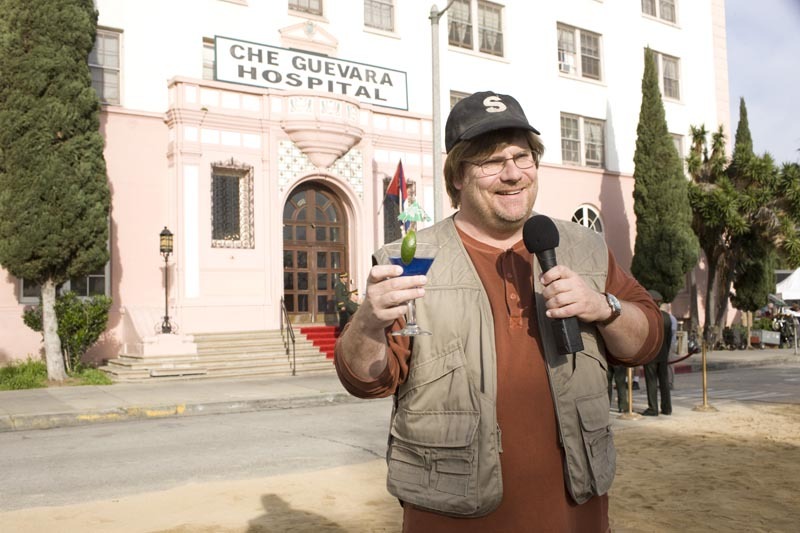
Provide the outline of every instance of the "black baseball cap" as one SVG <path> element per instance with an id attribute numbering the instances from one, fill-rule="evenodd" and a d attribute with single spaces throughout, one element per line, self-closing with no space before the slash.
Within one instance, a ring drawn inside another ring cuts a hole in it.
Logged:
<path id="1" fill-rule="evenodd" d="M 513 97 L 489 91 L 475 93 L 457 102 L 451 111 L 446 122 L 445 131 L 445 146 L 448 153 L 459 141 L 471 139 L 488 132 L 508 128 L 517 128 L 527 130 L 536 134 L 540 134 L 528 121 L 521 106 Z"/>

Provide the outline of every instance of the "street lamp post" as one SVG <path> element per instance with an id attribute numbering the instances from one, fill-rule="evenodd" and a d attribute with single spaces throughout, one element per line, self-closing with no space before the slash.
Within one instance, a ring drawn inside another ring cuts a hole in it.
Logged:
<path id="1" fill-rule="evenodd" d="M 165 296 L 165 313 L 161 328 L 161 333 L 168 334 L 172 332 L 172 328 L 168 313 L 168 296 L 169 288 L 168 284 L 169 280 L 168 275 L 168 262 L 170 254 L 173 252 L 173 233 L 165 226 L 160 235 L 160 252 L 165 261 L 164 274 Z"/>
<path id="2" fill-rule="evenodd" d="M 444 9 L 439 11 L 436 5 L 432 5 L 430 12 L 432 45 L 432 86 L 433 98 L 432 105 L 433 139 L 433 185 L 434 207 L 434 222 L 440 221 L 442 217 L 442 196 L 440 175 L 442 167 L 441 147 L 440 102 L 439 55 L 439 20 L 455 1 L 450 0 Z"/>

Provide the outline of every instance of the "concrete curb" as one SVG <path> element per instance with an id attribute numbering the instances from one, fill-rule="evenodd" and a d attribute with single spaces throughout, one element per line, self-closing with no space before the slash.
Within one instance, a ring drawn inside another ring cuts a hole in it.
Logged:
<path id="1" fill-rule="evenodd" d="M 800 357 L 790 355 L 788 356 L 771 358 L 767 361 L 707 361 L 706 366 L 706 371 L 716 371 L 737 368 L 756 367 L 775 364 L 783 364 L 800 362 Z M 702 360 L 698 358 L 698 360 L 687 363 L 673 365 L 675 373 L 683 373 L 702 372 Z"/>
<path id="2" fill-rule="evenodd" d="M 63 411 L 55 411 L 56 407 L 51 407 L 52 412 L 9 414 L 8 409 L 0 413 L 0 433 L 5 432 L 80 426 L 92 424 L 177 417 L 210 415 L 322 406 L 364 401 L 354 397 L 342 389 L 335 390 L 339 386 L 337 381 L 336 386 L 330 385 L 327 390 L 321 390 L 319 384 L 299 384 L 304 390 L 277 389 L 267 395 L 248 399 L 225 399 L 188 402 L 171 402 L 167 400 L 154 398 L 151 405 L 139 400 L 125 399 L 124 395 L 113 395 L 122 406 L 104 408 L 75 408 Z M 715 371 L 777 364 L 800 363 L 800 357 L 789 354 L 784 355 L 778 354 L 768 358 L 733 360 L 714 360 L 713 354 L 707 362 L 707 371 Z M 702 360 L 699 354 L 673 366 L 676 373 L 702 372 Z M 101 398 L 108 406 L 108 396 Z M 185 395 L 191 398 L 192 392 L 186 391 Z"/>
<path id="3" fill-rule="evenodd" d="M 228 401 L 150 406 L 135 406 L 94 411 L 57 413 L 46 413 L 11 415 L 0 415 L 0 433 L 4 432 L 81 426 L 90 424 L 177 417 L 251 412 L 278 409 L 286 409 L 323 406 L 361 401 L 346 392 L 339 393 L 326 393 L 279 398 L 258 399 L 241 401 Z"/>

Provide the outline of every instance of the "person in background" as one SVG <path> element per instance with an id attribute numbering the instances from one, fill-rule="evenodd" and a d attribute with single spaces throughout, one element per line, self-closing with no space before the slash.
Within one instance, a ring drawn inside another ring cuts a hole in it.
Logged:
<path id="1" fill-rule="evenodd" d="M 648 400 L 648 408 L 640 414 L 647 416 L 658 416 L 659 412 L 658 394 L 660 390 L 661 415 L 672 415 L 671 394 L 669 380 L 669 355 L 675 341 L 675 333 L 674 329 L 677 325 L 677 321 L 667 310 L 661 309 L 661 313 L 663 333 L 663 341 L 656 358 L 644 365 L 647 396 Z M 648 291 L 656 303 L 661 306 L 663 298 L 657 290 Z"/>
<path id="2" fill-rule="evenodd" d="M 628 389 L 626 384 L 627 370 L 624 366 L 609 364 L 607 372 L 608 388 L 608 393 L 609 403 L 612 404 L 614 387 L 616 387 L 617 393 L 617 398 L 618 412 L 623 413 L 629 411 L 629 406 Z"/>
<path id="3" fill-rule="evenodd" d="M 334 286 L 334 295 L 337 309 L 339 316 L 339 326 L 342 331 L 345 326 L 356 311 L 359 306 L 357 298 L 353 298 L 353 293 L 357 291 L 351 291 L 349 287 L 349 273 L 343 272 L 338 275 L 337 280 Z"/>
<path id="4" fill-rule="evenodd" d="M 519 103 L 511 96 L 488 91 L 470 95 L 453 106 L 445 126 L 445 185 L 456 214 L 417 232 L 417 242 L 436 243 L 439 252 L 426 276 L 401 276 L 402 267 L 390 264 L 385 248 L 375 252 L 362 305 L 337 341 L 334 360 L 341 383 L 351 394 L 363 398 L 394 397 L 387 454 L 387 489 L 403 504 L 403 532 L 465 532 L 536 531 L 605 533 L 609 530 L 607 493 L 614 477 L 616 456 L 610 426 L 606 371 L 609 362 L 633 367 L 651 359 L 662 342 L 658 309 L 644 288 L 618 265 L 602 235 L 572 222 L 555 220 L 561 240 L 556 252 L 559 264 L 544 273 L 523 242 L 523 226 L 530 216 L 539 189 L 538 170 L 544 148 L 537 130 L 529 123 Z M 577 317 L 585 350 L 563 355 L 557 351 L 551 319 Z M 403 327 L 407 300 L 416 299 L 417 318 L 433 335 L 414 338 L 390 335 Z"/>

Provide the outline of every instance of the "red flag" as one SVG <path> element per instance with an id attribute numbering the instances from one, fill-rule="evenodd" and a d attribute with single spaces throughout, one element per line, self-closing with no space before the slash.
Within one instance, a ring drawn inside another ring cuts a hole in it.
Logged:
<path id="1" fill-rule="evenodd" d="M 387 197 L 391 197 L 395 199 L 399 202 L 400 210 L 401 212 L 404 208 L 404 204 L 407 197 L 407 188 L 402 165 L 402 161 L 399 161 L 396 171 L 387 189 L 386 194 Z"/>

